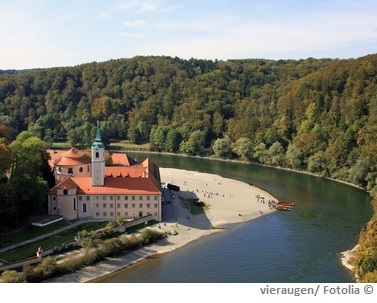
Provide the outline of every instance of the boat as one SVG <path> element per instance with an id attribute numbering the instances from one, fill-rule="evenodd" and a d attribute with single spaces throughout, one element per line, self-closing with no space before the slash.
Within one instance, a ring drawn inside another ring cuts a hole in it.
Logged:
<path id="1" fill-rule="evenodd" d="M 275 204 L 275 208 L 278 210 L 280 210 L 289 211 L 293 209 L 294 205 L 294 203 L 292 202 L 279 202 Z"/>

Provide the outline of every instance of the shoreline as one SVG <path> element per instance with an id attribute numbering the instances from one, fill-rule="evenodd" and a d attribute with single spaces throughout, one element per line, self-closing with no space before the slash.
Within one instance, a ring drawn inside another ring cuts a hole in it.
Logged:
<path id="1" fill-rule="evenodd" d="M 351 249 L 341 252 L 341 255 L 340 260 L 343 266 L 353 273 L 355 267 L 352 263 L 352 259 L 353 259 L 355 253 L 359 246 L 359 244 L 356 245 L 356 246 Z M 355 278 L 358 283 L 358 278 L 355 274 Z"/>
<path id="2" fill-rule="evenodd" d="M 232 159 L 228 159 L 209 157 L 198 156 L 194 156 L 183 154 L 172 153 L 166 152 L 146 151 L 142 150 L 123 150 L 119 151 L 115 150 L 108 150 L 111 152 L 121 152 L 125 153 L 129 152 L 138 153 L 146 153 L 155 154 L 170 155 L 175 156 L 209 160 L 216 161 L 229 162 L 245 164 L 250 164 L 269 168 L 273 168 L 285 171 L 293 172 L 295 173 L 308 175 L 336 182 L 350 186 L 361 190 L 369 193 L 367 189 L 359 186 L 353 183 L 339 179 L 331 178 L 322 176 L 318 174 L 303 170 L 300 170 L 278 166 L 269 165 L 256 162 L 251 162 L 242 160 Z"/>
<path id="3" fill-rule="evenodd" d="M 179 197 L 176 193 L 170 204 L 164 205 L 172 214 L 171 220 L 164 221 L 151 227 L 160 231 L 177 233 L 157 242 L 125 255 L 100 262 L 92 266 L 86 267 L 76 272 L 44 281 L 46 283 L 91 283 L 98 282 L 106 276 L 127 267 L 153 255 L 171 252 L 203 237 L 228 230 L 237 225 L 274 212 L 267 202 L 271 200 L 278 201 L 273 196 L 265 191 L 241 181 L 222 177 L 218 175 L 171 168 L 160 168 L 161 180 L 170 183 L 180 186 Z M 196 197 L 205 204 L 204 213 L 193 215 L 181 202 L 180 198 L 184 199 Z"/>

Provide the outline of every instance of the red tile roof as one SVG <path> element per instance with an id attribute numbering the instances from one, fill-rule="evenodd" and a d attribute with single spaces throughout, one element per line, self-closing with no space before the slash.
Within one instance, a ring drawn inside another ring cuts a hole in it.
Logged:
<path id="1" fill-rule="evenodd" d="M 86 164 L 90 163 L 91 161 L 90 157 L 84 152 L 77 149 L 73 147 L 69 151 L 65 151 L 47 150 L 47 151 L 50 155 L 51 159 L 49 163 L 52 168 L 56 165 L 63 166 L 74 166 Z"/>
<path id="2" fill-rule="evenodd" d="M 126 154 L 123 154 L 115 153 L 111 155 L 112 157 L 112 161 L 113 165 L 129 166 L 133 166 L 137 164 L 137 163 L 134 159 L 130 157 Z"/>
<path id="3" fill-rule="evenodd" d="M 147 177 L 146 172 L 145 174 L 146 169 L 145 167 L 139 166 L 126 167 L 120 166 L 109 166 L 105 167 L 105 176 L 122 177 L 129 177 L 136 178 Z"/>
<path id="4" fill-rule="evenodd" d="M 77 194 L 94 195 L 128 195 L 133 194 L 137 195 L 148 194 L 152 194 L 157 195 L 162 193 L 155 185 L 151 179 L 145 178 L 137 178 L 115 177 L 105 177 L 105 186 L 92 186 L 92 177 L 81 177 L 77 178 L 71 177 L 67 177 L 67 178 L 51 189 L 49 193 L 55 195 L 57 194 L 57 189 L 68 189 L 77 188 Z"/>
<path id="5" fill-rule="evenodd" d="M 105 186 L 91 186 L 91 178 L 76 178 L 75 181 L 79 187 L 78 192 L 80 194 L 86 194 L 111 195 L 142 194 L 161 194 L 161 192 L 154 184 L 150 179 L 146 178 L 125 178 L 109 177 L 105 177 Z"/>
<path id="6" fill-rule="evenodd" d="M 57 194 L 57 189 L 63 189 L 61 190 L 68 189 L 73 189 L 78 187 L 76 183 L 75 182 L 72 177 L 68 177 L 56 185 L 51 189 L 49 193 L 52 194 Z"/>

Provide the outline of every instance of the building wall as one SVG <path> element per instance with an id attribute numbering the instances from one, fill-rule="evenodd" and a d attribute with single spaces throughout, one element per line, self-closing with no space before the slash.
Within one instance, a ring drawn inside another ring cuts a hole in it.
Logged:
<path id="1" fill-rule="evenodd" d="M 108 220 L 113 220 L 119 217 L 124 217 L 128 219 L 133 219 L 149 215 L 152 215 L 155 220 L 161 221 L 161 195 L 76 195 L 75 191 L 71 190 L 65 194 L 61 193 L 56 196 L 54 195 L 49 195 L 49 211 L 51 215 L 61 215 L 68 219 L 77 219 L 90 218 Z"/>
<path id="2" fill-rule="evenodd" d="M 54 170 L 55 180 L 55 184 L 56 184 L 62 181 L 69 176 L 80 177 L 90 177 L 91 175 L 91 163 L 87 163 L 89 164 L 84 164 L 76 166 L 63 166 L 55 165 Z"/>
<path id="3" fill-rule="evenodd" d="M 155 220 L 161 221 L 160 200 L 161 200 L 160 195 L 92 195 L 92 212 L 93 218 L 110 219 L 115 219 L 119 217 L 123 217 L 133 219 L 148 215 L 152 215 Z"/>

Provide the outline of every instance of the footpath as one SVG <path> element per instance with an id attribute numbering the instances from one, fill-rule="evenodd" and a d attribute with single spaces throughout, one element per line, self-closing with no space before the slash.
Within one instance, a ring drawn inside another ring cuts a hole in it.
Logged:
<path id="1" fill-rule="evenodd" d="M 75 226 L 80 225 L 87 222 L 96 222 L 96 220 L 84 219 L 74 223 L 70 223 L 69 225 L 42 235 L 37 237 L 14 244 L 0 249 L 0 252 L 4 252 L 10 250 L 35 242 L 62 232 Z"/>

